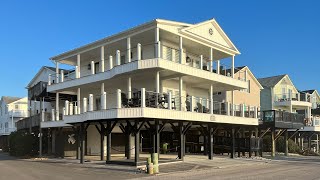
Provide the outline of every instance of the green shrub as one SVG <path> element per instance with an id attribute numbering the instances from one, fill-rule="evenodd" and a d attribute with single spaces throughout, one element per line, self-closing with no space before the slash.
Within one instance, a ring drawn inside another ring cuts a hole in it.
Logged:
<path id="1" fill-rule="evenodd" d="M 291 139 L 289 139 L 288 142 L 288 147 L 289 153 L 293 153 L 302 154 L 302 151 L 300 147 Z M 272 136 L 268 135 L 264 137 L 263 138 L 263 151 L 267 152 L 271 152 L 271 137 Z M 279 152 L 285 152 L 285 141 L 283 136 L 282 136 L 278 138 L 276 142 L 276 151 Z"/>
<path id="2" fill-rule="evenodd" d="M 30 156 L 34 156 L 38 154 L 39 146 L 38 138 L 35 134 L 31 134 L 23 132 L 14 132 L 10 134 L 9 139 L 9 151 L 10 155 L 21 157 Z"/>

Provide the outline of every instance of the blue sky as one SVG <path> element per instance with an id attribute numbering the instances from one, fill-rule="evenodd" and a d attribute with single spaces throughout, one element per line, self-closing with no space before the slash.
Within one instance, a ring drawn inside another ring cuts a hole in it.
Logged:
<path id="1" fill-rule="evenodd" d="M 0 90 L 0 95 L 21 96 L 28 95 L 25 87 L 42 65 L 53 65 L 49 58 L 60 53 L 110 35 L 142 23 L 158 18 L 194 23 L 206 20 L 211 18 L 215 18 L 242 54 L 236 57 L 236 66 L 248 65 L 257 77 L 262 77 L 283 74 L 288 74 L 298 89 L 320 89 L 319 77 L 320 27 L 320 1 L 271 0 L 261 1 L 249 0 L 245 1 L 231 0 L 227 1 L 215 0 L 203 1 L 199 0 L 191 2 L 181 1 L 105 1 L 57 0 L 53 1 L 45 0 L 32 0 L 28 1 L 16 0 L 1 0 L 0 5 L 0 62 L 2 62 L 0 74 L 0 80 L 3 84 Z"/>

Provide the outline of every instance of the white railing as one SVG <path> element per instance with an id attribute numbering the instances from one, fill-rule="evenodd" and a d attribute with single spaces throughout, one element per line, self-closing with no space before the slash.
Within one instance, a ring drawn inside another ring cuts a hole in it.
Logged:
<path id="1" fill-rule="evenodd" d="M 65 106 L 63 109 L 63 116 L 77 115 L 80 114 L 94 111 L 98 111 L 110 109 L 129 108 L 145 107 L 150 108 L 155 108 L 172 110 L 181 111 L 187 111 L 197 113 L 217 114 L 222 115 L 232 115 L 241 117 L 254 118 L 258 118 L 258 107 L 248 106 L 242 105 L 232 105 L 228 102 L 223 102 L 213 101 L 207 98 L 191 96 L 184 96 L 172 95 L 171 92 L 167 93 L 159 93 L 151 91 L 146 91 L 144 87 L 139 90 L 135 90 L 131 92 L 126 93 L 118 89 L 116 91 L 109 93 L 110 92 L 105 92 L 101 94 L 90 94 L 86 97 L 79 101 L 72 101 L 74 102 L 65 101 Z M 97 104 L 96 100 L 100 98 Z M 79 107 L 79 103 L 81 104 Z"/>
<path id="2" fill-rule="evenodd" d="M 16 131 L 16 128 L 3 128 L 1 129 L 0 130 L 0 135 L 8 135 L 12 132 Z"/>
<path id="3" fill-rule="evenodd" d="M 28 113 L 29 114 L 27 110 L 11 110 L 13 111 L 9 111 L 9 116 L 12 117 L 12 116 L 15 117 L 28 117 Z"/>
<path id="4" fill-rule="evenodd" d="M 142 44 L 138 43 L 135 47 L 123 50 L 117 50 L 108 57 L 101 57 L 101 59 L 96 59 L 89 63 L 86 75 L 82 75 L 82 72 L 78 66 L 71 70 L 65 71 L 61 70 L 58 74 L 50 74 L 48 78 L 48 85 L 55 84 L 62 82 L 96 74 L 104 72 L 109 70 L 116 66 L 122 65 L 133 61 L 149 59 L 155 58 L 159 58 L 177 63 L 182 64 L 199 69 L 207 71 L 228 77 L 232 77 L 232 66 L 224 64 L 217 63 L 216 68 L 214 68 L 213 62 L 210 58 L 200 54 L 195 54 L 171 47 L 164 45 L 160 41 L 156 43 Z M 234 69 L 236 73 L 233 78 L 243 81 L 247 81 L 246 71 L 238 69 Z M 133 52 L 137 52 L 136 53 L 135 57 L 128 58 L 127 56 Z M 94 63 L 99 62 L 99 67 L 97 70 Z M 126 57 L 125 61 L 122 61 L 121 56 L 125 55 Z M 147 52 L 155 52 L 153 53 L 145 53 Z M 108 67 L 108 69 L 105 68 Z"/>

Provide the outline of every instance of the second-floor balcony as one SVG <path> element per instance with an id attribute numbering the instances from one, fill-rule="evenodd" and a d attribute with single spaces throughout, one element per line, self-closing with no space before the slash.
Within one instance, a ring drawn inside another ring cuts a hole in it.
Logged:
<path id="1" fill-rule="evenodd" d="M 283 93 L 281 94 L 275 94 L 274 97 L 274 105 L 277 106 L 292 106 L 297 107 L 303 109 L 306 107 L 311 107 L 312 105 L 310 100 L 310 96 L 308 94 L 300 93 Z"/>
<path id="2" fill-rule="evenodd" d="M 9 117 L 19 118 L 28 117 L 28 113 L 29 114 L 27 110 L 13 110 L 9 111 Z"/>
<path id="3" fill-rule="evenodd" d="M 226 102 L 217 102 L 204 97 L 186 96 L 175 95 L 170 92 L 166 93 L 159 93 L 145 90 L 145 88 L 141 88 L 140 90 L 136 90 L 129 93 L 124 93 L 119 89 L 115 92 L 111 92 L 100 94 L 89 94 L 89 96 L 82 99 L 82 100 L 73 102 L 65 101 L 65 105 L 63 111 L 62 121 L 67 124 L 93 120 L 110 119 L 140 118 L 151 118 L 194 121 L 210 122 L 235 124 L 258 125 L 259 109 L 258 107 L 250 107 L 243 104 L 237 105 Z M 53 110 L 53 113 L 58 111 Z"/>
<path id="4" fill-rule="evenodd" d="M 17 130 L 16 128 L 3 128 L 1 129 L 0 130 L 0 136 L 5 135 L 10 135 L 12 131 L 13 132 Z"/>

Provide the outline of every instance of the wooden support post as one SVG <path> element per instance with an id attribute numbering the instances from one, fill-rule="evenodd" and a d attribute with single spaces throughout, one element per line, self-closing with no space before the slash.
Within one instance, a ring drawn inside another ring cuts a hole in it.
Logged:
<path id="1" fill-rule="evenodd" d="M 255 138 L 259 138 L 259 132 L 258 128 L 255 128 Z M 258 157 L 258 153 L 257 150 L 254 151 L 256 157 L 257 155 Z M 258 143 L 259 145 L 259 142 Z"/>
<path id="2" fill-rule="evenodd" d="M 208 143 L 209 149 L 208 147 L 209 151 L 208 157 L 211 161 L 213 158 L 213 130 L 212 126 L 208 124 Z"/>
<path id="3" fill-rule="evenodd" d="M 154 150 L 155 148 L 155 153 L 158 153 L 159 156 L 160 153 L 160 131 L 159 133 L 160 128 L 159 124 L 159 120 L 155 120 L 155 146 Z"/>
<path id="4" fill-rule="evenodd" d="M 230 157 L 232 158 L 235 158 L 235 131 L 234 127 L 232 127 L 231 132 L 231 150 L 230 155 L 231 153 Z"/>
<path id="5" fill-rule="evenodd" d="M 106 134 L 107 132 L 106 136 L 107 134 L 107 161 L 111 161 L 111 134 L 112 130 L 111 123 L 109 120 L 107 123 L 107 129 Z M 116 125 L 116 122 L 115 123 Z"/>
<path id="6" fill-rule="evenodd" d="M 105 128 L 103 123 L 101 123 L 100 126 L 101 127 L 100 130 L 100 160 L 103 161 L 105 160 L 104 151 L 104 143 L 105 137 L 104 139 L 105 135 Z"/>
<path id="7" fill-rule="evenodd" d="M 80 136 L 80 163 L 83 164 L 84 162 L 84 123 L 81 123 L 80 128 L 80 132 L 79 130 Z"/>
<path id="8" fill-rule="evenodd" d="M 275 128 L 272 128 L 271 131 L 271 147 L 272 145 L 271 150 L 271 157 L 275 157 L 276 146 L 275 133 Z"/>
<path id="9" fill-rule="evenodd" d="M 252 130 L 249 130 L 249 139 L 248 137 L 249 145 L 249 156 L 251 159 L 252 155 L 252 147 L 251 140 L 253 136 L 253 134 Z"/>
<path id="10" fill-rule="evenodd" d="M 139 160 L 140 148 L 140 135 L 139 122 L 140 121 L 136 120 L 135 125 L 135 131 L 136 129 L 135 136 L 135 165 L 138 165 Z"/>
<path id="11" fill-rule="evenodd" d="M 288 156 L 288 147 L 289 149 L 288 144 L 288 139 L 289 141 L 288 135 L 288 131 L 286 128 L 284 136 L 285 142 L 285 156 Z"/>
<path id="12" fill-rule="evenodd" d="M 179 147 L 180 145 L 178 155 L 179 159 L 184 160 L 183 151 L 184 153 L 184 144 L 183 140 L 184 142 L 183 126 L 183 122 L 179 122 L 179 136 L 180 134 L 179 141 Z"/>

